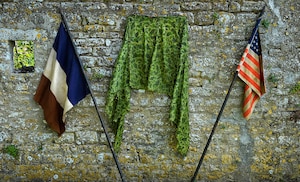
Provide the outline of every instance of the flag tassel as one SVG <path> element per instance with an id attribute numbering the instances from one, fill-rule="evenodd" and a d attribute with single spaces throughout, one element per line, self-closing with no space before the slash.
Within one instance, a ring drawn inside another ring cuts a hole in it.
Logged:
<path id="1" fill-rule="evenodd" d="M 73 41 L 73 37 L 69 30 L 69 28 L 63 13 L 61 8 L 59 8 L 60 14 L 64 25 L 66 30 L 68 33 L 71 39 L 71 41 L 75 51 L 75 53 L 79 61 L 81 68 L 81 70 L 87 83 L 88 88 L 94 104 L 96 111 L 102 127 L 104 131 L 107 141 L 117 167 L 119 173 L 122 180 L 122 182 L 125 182 L 124 174 L 122 172 L 117 156 L 113 148 L 113 146 L 107 131 L 107 128 L 102 118 L 98 108 L 96 100 L 90 86 L 89 80 L 88 80 L 83 68 L 82 62 L 80 58 L 74 43 Z"/>

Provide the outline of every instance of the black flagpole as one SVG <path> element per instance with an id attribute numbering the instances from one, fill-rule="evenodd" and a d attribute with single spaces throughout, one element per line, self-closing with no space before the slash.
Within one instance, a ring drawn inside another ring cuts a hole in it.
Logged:
<path id="1" fill-rule="evenodd" d="M 191 181 L 194 182 L 195 180 L 202 163 L 205 156 L 208 148 L 211 141 L 216 128 L 219 122 L 219 120 L 222 114 L 228 99 L 230 95 L 230 93 L 238 75 L 238 74 L 237 70 L 234 75 L 234 77 L 231 83 L 228 91 L 224 101 L 222 105 L 219 113 L 213 127 L 207 142 L 205 147 L 203 151 L 200 159 L 194 174 Z"/>
<path id="2" fill-rule="evenodd" d="M 59 8 L 63 23 L 64 24 L 69 36 L 70 36 L 71 41 L 74 48 L 75 53 L 79 61 L 81 68 L 82 71 L 88 86 L 90 93 L 91 96 L 96 110 L 101 124 L 103 129 L 108 143 L 111 151 L 113 155 L 114 160 L 117 166 L 120 176 L 122 180 L 122 182 L 125 182 L 124 176 L 122 172 L 121 168 L 116 155 L 113 149 L 113 147 L 109 136 L 108 135 L 106 127 L 100 114 L 99 109 L 97 105 L 96 100 L 90 86 L 89 80 L 88 80 L 86 75 L 85 74 L 83 67 L 82 62 L 80 58 L 74 43 L 73 40 L 72 34 L 70 33 L 68 25 L 64 16 L 61 8 Z"/>
<path id="3" fill-rule="evenodd" d="M 238 76 L 238 71 L 236 71 L 234 75 L 233 79 L 230 85 L 229 89 L 227 93 L 224 101 L 222 105 L 218 115 L 211 132 L 207 142 L 203 151 L 200 159 L 196 169 L 193 176 L 191 180 L 191 182 L 194 182 L 197 176 L 199 170 L 201 166 L 205 156 L 208 148 L 212 139 L 213 136 L 216 128 L 219 122 L 219 120 L 222 114 L 228 99 L 230 95 L 230 93 L 235 82 Z M 265 10 L 265 7 L 264 7 L 261 12 L 258 18 L 258 19 L 261 18 Z M 250 41 L 252 44 L 253 39 Z"/>
<path id="4" fill-rule="evenodd" d="M 236 79 L 238 75 L 238 72 L 236 71 L 232 80 L 229 88 L 224 101 L 221 108 L 215 123 L 212 129 L 203 151 L 197 167 L 193 177 L 191 181 L 194 182 L 197 176 L 199 170 L 203 161 L 205 155 L 207 151 L 209 145 L 217 127 L 221 116 L 222 114 L 228 99 L 234 83 L 235 83 Z"/>

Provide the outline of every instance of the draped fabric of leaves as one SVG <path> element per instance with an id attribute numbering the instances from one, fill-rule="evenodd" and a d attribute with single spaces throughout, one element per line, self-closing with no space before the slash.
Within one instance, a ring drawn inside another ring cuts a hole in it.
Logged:
<path id="1" fill-rule="evenodd" d="M 129 102 L 131 89 L 143 89 L 166 94 L 171 98 L 170 113 L 169 119 L 176 127 L 177 148 L 178 152 L 184 155 L 187 153 L 189 146 L 189 138 L 188 93 L 188 30 L 186 17 L 181 16 L 163 17 L 129 16 L 127 21 L 127 25 L 123 44 L 116 62 L 107 98 L 106 110 L 115 133 L 115 140 L 114 147 L 116 151 L 119 151 L 122 138 L 122 134 L 124 129 L 124 119 L 126 114 L 129 110 L 130 104 Z"/>

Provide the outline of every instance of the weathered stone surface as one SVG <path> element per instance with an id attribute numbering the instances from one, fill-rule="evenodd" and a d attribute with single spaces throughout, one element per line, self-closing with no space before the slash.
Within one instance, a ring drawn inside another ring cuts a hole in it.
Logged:
<path id="1" fill-rule="evenodd" d="M 67 20 L 97 103 L 112 142 L 114 141 L 114 134 L 109 126 L 104 111 L 105 99 L 115 62 L 122 45 L 127 17 L 134 14 L 156 17 L 160 16 L 179 15 L 187 16 L 189 26 L 189 85 L 190 133 L 191 145 L 187 156 L 180 156 L 176 151 L 175 134 L 177 128 L 168 121 L 170 98 L 165 95 L 144 90 L 132 90 L 130 102 L 131 107 L 125 119 L 123 142 L 118 156 L 126 181 L 190 181 L 227 92 L 235 70 L 246 45 L 260 10 L 266 5 L 266 11 L 260 26 L 260 32 L 264 63 L 267 92 L 259 101 L 249 122 L 242 117 L 243 83 L 238 79 L 234 86 L 206 156 L 197 177 L 197 181 L 300 181 L 300 161 L 299 130 L 300 118 L 290 119 L 300 107 L 300 93 L 299 89 L 300 73 L 300 45 L 299 2 L 295 0 L 233 0 L 229 1 L 221 0 L 119 0 L 115 1 L 105 0 L 78 0 L 74 1 L 60 0 L 0 0 L 0 156 L 0 180 L 8 181 L 121 181 L 107 141 L 90 96 L 84 99 L 67 114 L 66 132 L 59 138 L 45 123 L 41 107 L 32 99 L 49 55 L 60 21 L 59 7 L 61 7 Z M 34 40 L 35 73 L 13 73 L 12 44 L 13 40 Z M 9 145 L 14 145 L 19 152 L 16 159 L 2 150 Z"/>

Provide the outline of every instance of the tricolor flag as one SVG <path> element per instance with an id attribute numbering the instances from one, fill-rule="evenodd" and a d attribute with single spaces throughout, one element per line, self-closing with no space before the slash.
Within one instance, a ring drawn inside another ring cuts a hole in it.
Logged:
<path id="1" fill-rule="evenodd" d="M 247 119 L 249 119 L 257 102 L 262 95 L 266 92 L 264 81 L 263 66 L 263 62 L 262 58 L 260 40 L 258 28 L 259 24 L 261 20 L 261 17 L 259 17 L 254 28 L 250 39 L 247 45 L 240 62 L 237 68 L 239 78 L 245 82 L 245 89 L 243 107 L 243 116 Z"/>
<path id="2" fill-rule="evenodd" d="M 45 119 L 50 127 L 60 135 L 65 131 L 65 118 L 68 111 L 88 94 L 90 93 L 90 91 L 79 61 L 78 57 L 76 56 L 75 49 L 72 43 L 72 41 L 68 33 L 65 29 L 62 22 L 61 23 L 48 59 L 45 69 L 43 73 L 38 87 L 34 96 L 34 100 L 42 106 L 43 110 Z"/>

